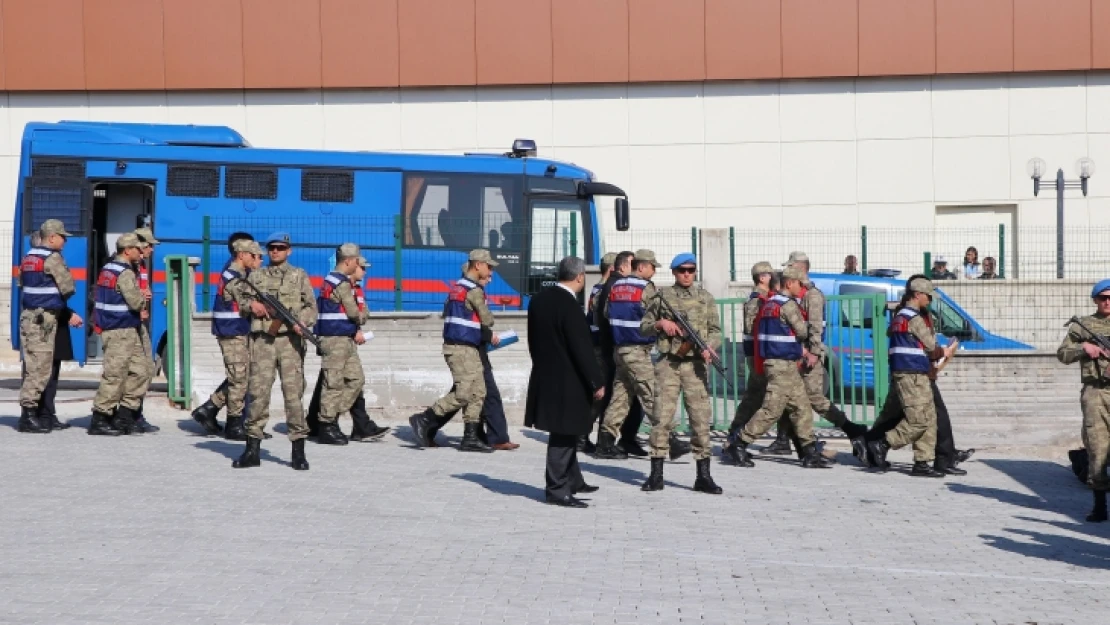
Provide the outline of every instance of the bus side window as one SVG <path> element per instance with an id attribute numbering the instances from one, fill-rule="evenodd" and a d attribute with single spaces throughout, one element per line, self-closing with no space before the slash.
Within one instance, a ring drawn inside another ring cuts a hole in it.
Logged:
<path id="1" fill-rule="evenodd" d="M 404 203 L 405 245 L 411 246 L 468 249 L 479 247 L 502 249 L 518 245 L 520 237 L 514 236 L 518 230 L 513 225 L 520 210 L 516 199 L 519 184 L 514 178 L 506 176 L 482 176 L 455 174 L 420 174 L 406 177 Z"/>

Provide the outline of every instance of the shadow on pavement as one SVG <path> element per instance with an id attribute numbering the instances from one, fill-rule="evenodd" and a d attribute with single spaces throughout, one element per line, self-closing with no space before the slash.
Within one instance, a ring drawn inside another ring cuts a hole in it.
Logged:
<path id="1" fill-rule="evenodd" d="M 532 440 L 542 443 L 546 445 L 549 441 L 549 437 L 547 433 L 529 428 L 525 428 L 521 430 L 523 436 Z"/>
<path id="2" fill-rule="evenodd" d="M 509 480 L 494 478 L 481 474 L 466 473 L 452 475 L 451 477 L 477 484 L 490 491 L 501 495 L 522 497 L 542 502 L 545 496 L 543 488 Z"/>
<path id="3" fill-rule="evenodd" d="M 241 442 L 218 440 L 206 440 L 208 441 L 198 442 L 194 446 L 200 449 L 205 449 L 222 455 L 231 460 L 237 459 L 244 452 L 245 444 Z M 289 462 L 278 458 L 270 453 L 263 444 L 260 450 L 260 459 L 263 463 L 268 462 L 272 462 L 286 466 L 292 466 Z"/>
<path id="4" fill-rule="evenodd" d="M 584 463 L 580 460 L 585 454 L 579 454 L 579 465 L 582 473 L 589 473 L 633 486 L 639 487 L 646 481 L 651 466 L 646 463 L 642 464 L 643 469 L 637 469 L 611 464 L 598 464 Z M 690 485 L 685 485 L 676 483 L 665 478 L 664 484 L 671 487 L 690 490 L 695 477 L 693 471 L 689 471 L 690 477 Z M 674 466 L 683 466 L 684 463 L 673 463 L 669 461 L 665 463 L 664 476 L 668 474 L 667 469 Z M 626 461 L 613 461 L 617 463 Z"/>

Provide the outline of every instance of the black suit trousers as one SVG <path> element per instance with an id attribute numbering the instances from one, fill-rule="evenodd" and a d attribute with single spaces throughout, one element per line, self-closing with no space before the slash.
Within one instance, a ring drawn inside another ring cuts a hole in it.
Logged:
<path id="1" fill-rule="evenodd" d="M 561 434 L 550 433 L 548 443 L 546 462 L 546 485 L 545 492 L 549 497 L 560 498 L 573 494 L 585 484 L 577 459 L 577 436 Z"/>

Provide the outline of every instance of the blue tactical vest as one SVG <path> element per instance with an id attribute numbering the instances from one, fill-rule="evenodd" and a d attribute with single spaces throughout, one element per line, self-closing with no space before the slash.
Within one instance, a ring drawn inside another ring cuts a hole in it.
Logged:
<path id="1" fill-rule="evenodd" d="M 20 270 L 22 310 L 34 309 L 61 310 L 65 308 L 65 302 L 53 277 L 44 272 L 45 260 L 55 251 L 44 248 L 36 247 L 30 249 L 22 261 Z"/>
<path id="2" fill-rule="evenodd" d="M 238 303 L 234 301 L 228 302 L 223 299 L 224 291 L 228 283 L 236 279 L 245 279 L 246 275 L 232 270 L 230 261 L 222 271 L 213 306 L 211 330 L 213 335 L 223 338 L 249 335 L 250 328 L 250 319 L 241 315 Z"/>
<path id="3" fill-rule="evenodd" d="M 612 286 L 609 293 L 608 308 L 608 316 L 615 346 L 634 345 L 652 345 L 657 339 L 653 336 L 644 336 L 640 331 L 640 325 L 645 312 L 642 300 L 644 290 L 648 284 L 647 280 L 632 276 L 618 279 Z"/>
<path id="4" fill-rule="evenodd" d="M 586 318 L 587 323 L 590 329 L 592 342 L 595 347 L 600 346 L 600 328 L 595 324 L 594 317 L 595 306 L 597 305 L 596 298 L 604 286 L 601 282 L 593 286 L 589 296 Z"/>
<path id="5" fill-rule="evenodd" d="M 116 289 L 119 276 L 131 267 L 117 261 L 113 261 L 106 264 L 101 270 L 97 280 L 95 302 L 95 308 L 97 326 L 102 330 L 108 330 L 128 328 L 138 328 L 141 324 L 140 312 L 131 310 L 123 297 Z"/>
<path id="6" fill-rule="evenodd" d="M 476 312 L 471 311 L 466 308 L 466 299 L 470 291 L 478 287 L 475 283 L 464 277 L 459 279 L 452 287 L 444 306 L 444 323 L 443 338 L 446 343 L 471 345 L 477 347 L 481 342 L 481 325 L 479 317 Z"/>
<path id="7" fill-rule="evenodd" d="M 760 309 L 760 314 L 757 322 L 758 334 L 755 340 L 756 356 L 763 360 L 779 360 L 796 361 L 802 359 L 803 349 L 789 325 L 781 317 L 781 309 L 790 299 L 782 295 L 775 295 L 767 300 Z"/>
<path id="8" fill-rule="evenodd" d="M 750 358 L 755 356 L 755 340 L 752 334 L 744 334 L 742 338 L 743 342 L 743 350 L 745 357 Z M 749 297 L 749 302 L 756 299 L 762 299 L 766 302 L 766 299 L 762 293 L 758 291 L 752 291 Z M 753 324 L 753 331 L 758 329 Z M 757 311 L 757 318 L 759 313 Z"/>
<path id="9" fill-rule="evenodd" d="M 891 373 L 929 373 L 931 363 L 924 350 L 923 344 L 909 332 L 909 322 L 920 314 L 917 311 L 908 307 L 900 309 L 892 318 L 888 333 L 890 338 L 888 353 Z M 931 320 L 925 317 L 926 324 L 931 327 Z"/>
<path id="10" fill-rule="evenodd" d="M 336 288 L 345 282 L 350 282 L 350 278 L 339 272 L 332 272 L 325 277 L 317 301 L 317 305 L 319 313 L 315 327 L 316 334 L 320 336 L 354 336 L 359 328 L 357 324 L 350 320 L 344 307 L 339 303 L 332 300 L 331 296 Z"/>

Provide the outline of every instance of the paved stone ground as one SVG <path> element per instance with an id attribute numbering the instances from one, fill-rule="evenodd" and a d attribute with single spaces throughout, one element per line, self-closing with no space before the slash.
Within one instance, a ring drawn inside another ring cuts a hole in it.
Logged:
<path id="1" fill-rule="evenodd" d="M 638 488 L 648 463 L 581 460 L 588 481 L 601 487 L 588 510 L 568 510 L 542 505 L 543 434 L 513 429 L 521 450 L 484 455 L 413 448 L 405 424 L 380 443 L 308 448 L 311 471 L 295 472 L 288 467 L 289 445 L 280 435 L 265 443 L 262 468 L 235 472 L 230 466 L 241 445 L 203 437 L 184 413 L 161 408 L 165 399 L 151 396 L 149 410 L 160 434 L 112 439 L 88 437 L 80 428 L 38 437 L 14 432 L 16 405 L 10 383 L 0 391 L 0 623 L 253 623 L 257 624 L 422 623 L 722 623 L 799 624 L 1106 623 L 1110 612 L 1110 524 L 1084 524 L 1089 495 L 1062 464 L 1040 459 L 976 455 L 965 478 L 919 480 L 895 473 L 877 476 L 849 464 L 824 471 L 805 471 L 789 462 L 765 460 L 749 471 L 714 464 L 723 497 L 692 493 L 693 463 L 668 463 L 666 491 L 644 495 Z M 61 414 L 85 426 L 92 389 L 63 390 Z"/>

